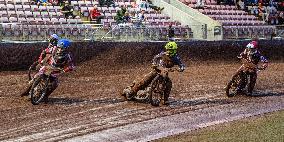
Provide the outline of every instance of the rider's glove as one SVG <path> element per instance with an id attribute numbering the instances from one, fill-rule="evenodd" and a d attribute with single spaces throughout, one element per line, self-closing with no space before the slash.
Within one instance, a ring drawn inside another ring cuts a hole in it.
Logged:
<path id="1" fill-rule="evenodd" d="M 60 72 L 61 73 L 65 73 L 66 72 L 63 68 Z"/>
<path id="2" fill-rule="evenodd" d="M 182 65 L 179 69 L 179 72 L 183 72 L 185 69 L 184 65 L 183 67 Z"/>
<path id="3" fill-rule="evenodd" d="M 260 69 L 263 70 L 265 70 L 267 68 L 267 64 L 263 64 Z"/>
<path id="4" fill-rule="evenodd" d="M 39 63 L 39 64 L 43 65 L 43 61 L 44 62 L 42 59 Z"/>
<path id="5" fill-rule="evenodd" d="M 262 66 L 264 69 L 268 67 L 268 64 L 266 63 L 265 62 Z"/>

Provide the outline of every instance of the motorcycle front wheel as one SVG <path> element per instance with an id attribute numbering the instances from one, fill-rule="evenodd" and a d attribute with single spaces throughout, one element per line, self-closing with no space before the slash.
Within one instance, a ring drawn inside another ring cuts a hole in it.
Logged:
<path id="1" fill-rule="evenodd" d="M 158 75 L 153 79 L 153 80 L 150 85 L 149 96 L 151 105 L 155 106 L 159 106 L 161 103 L 164 95 L 165 89 L 166 87 L 165 82 L 162 76 Z"/>
<path id="2" fill-rule="evenodd" d="M 33 84 L 29 93 L 30 93 L 31 101 L 32 104 L 34 105 L 38 105 L 45 97 L 47 93 L 46 93 L 47 91 L 49 79 L 48 78 L 46 75 L 42 75 L 35 79 L 35 80 Z"/>
<path id="3" fill-rule="evenodd" d="M 242 73 L 240 73 L 238 74 L 232 78 L 232 80 L 227 84 L 226 89 L 226 94 L 228 97 L 232 97 L 236 95 L 237 95 L 238 91 L 238 89 L 241 85 L 242 81 Z"/>

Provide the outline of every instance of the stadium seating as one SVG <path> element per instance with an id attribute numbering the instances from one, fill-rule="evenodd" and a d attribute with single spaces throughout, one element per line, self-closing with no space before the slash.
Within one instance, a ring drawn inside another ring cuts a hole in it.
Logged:
<path id="1" fill-rule="evenodd" d="M 79 11 L 80 18 L 70 19 L 66 19 L 61 12 L 61 6 L 56 6 L 48 5 L 46 6 L 33 4 L 30 0 L 0 0 L 0 23 L 2 23 L 2 33 L 7 39 L 30 40 L 39 40 L 46 39 L 50 34 L 55 33 L 63 36 L 67 36 L 74 39 L 79 40 L 85 39 L 93 33 L 97 32 L 98 27 L 91 26 L 83 23 L 82 19 L 90 15 L 90 11 L 94 5 L 97 5 L 99 10 L 104 14 L 104 19 L 101 20 L 104 30 L 112 30 L 109 28 L 118 27 L 116 22 L 114 18 L 117 12 L 121 8 L 118 6 L 126 5 L 129 11 L 136 12 L 141 10 L 145 10 L 145 16 L 147 20 L 144 28 L 153 29 L 150 33 L 154 33 L 153 32 L 155 28 L 159 28 L 156 34 L 162 35 L 165 40 L 166 38 L 168 25 L 173 24 L 174 29 L 175 27 L 177 37 L 188 37 L 188 32 L 192 32 L 189 27 L 187 32 L 181 32 L 181 28 L 187 29 L 185 28 L 187 27 L 181 26 L 180 22 L 171 20 L 168 15 L 158 13 L 154 10 L 149 8 L 145 9 L 146 8 L 140 9 L 133 7 L 136 3 L 132 0 L 130 1 L 118 0 L 120 1 L 115 1 L 116 7 L 108 7 L 104 6 L 100 7 L 98 4 L 98 1 L 87 1 L 83 0 L 75 1 L 71 1 L 72 6 Z M 129 34 L 129 30 L 124 32 Z"/>
<path id="2" fill-rule="evenodd" d="M 236 6 L 222 5 L 217 5 L 217 4 L 216 0 L 206 0 L 204 8 L 200 8 L 202 9 L 196 7 L 196 0 L 179 0 L 183 3 L 188 6 L 197 10 L 203 14 L 208 16 L 215 20 L 219 21 L 222 25 L 223 27 L 223 31 L 224 39 L 237 38 L 270 38 L 271 34 L 275 32 L 275 26 L 268 25 L 268 24 L 263 21 L 259 20 L 258 19 L 258 18 L 253 15 L 251 15 L 247 12 L 240 10 L 238 10 Z"/>

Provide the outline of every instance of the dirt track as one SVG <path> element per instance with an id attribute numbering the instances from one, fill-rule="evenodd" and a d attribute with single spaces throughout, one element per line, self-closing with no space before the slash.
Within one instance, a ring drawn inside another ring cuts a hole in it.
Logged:
<path id="1" fill-rule="evenodd" d="M 255 97 L 239 96 L 232 98 L 227 98 L 224 94 L 224 89 L 225 85 L 240 64 L 235 62 L 234 63 L 216 62 L 193 62 L 187 61 L 187 69 L 182 73 L 172 73 L 170 76 L 173 82 L 173 89 L 171 95 L 169 106 L 157 107 L 153 107 L 148 104 L 137 103 L 133 102 L 123 102 L 118 94 L 123 88 L 131 83 L 137 77 L 146 73 L 150 70 L 146 65 L 124 66 L 114 66 L 110 67 L 104 66 L 100 66 L 98 62 L 91 60 L 77 67 L 75 72 L 66 74 L 59 78 L 61 83 L 57 89 L 50 97 L 50 103 L 36 106 L 19 97 L 19 93 L 24 87 L 24 83 L 27 79 L 26 72 L 0 72 L 0 121 L 0 140 L 18 140 L 39 141 L 43 140 L 47 141 L 60 140 L 99 131 L 124 125 L 149 120 L 155 118 L 207 108 L 214 108 L 216 105 L 226 110 L 226 105 L 244 106 L 248 103 L 255 102 L 255 106 L 260 103 L 266 103 L 267 98 L 284 102 L 284 91 L 283 84 L 284 80 L 283 73 L 284 63 L 271 63 L 268 69 L 260 73 L 256 87 L 257 93 Z"/>

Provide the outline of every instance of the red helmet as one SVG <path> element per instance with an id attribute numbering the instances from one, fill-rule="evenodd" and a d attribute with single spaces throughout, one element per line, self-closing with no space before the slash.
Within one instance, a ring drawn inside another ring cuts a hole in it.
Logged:
<path id="1" fill-rule="evenodd" d="M 253 48 L 257 49 L 258 47 L 258 42 L 256 41 L 252 41 L 245 47 L 249 48 Z"/>

